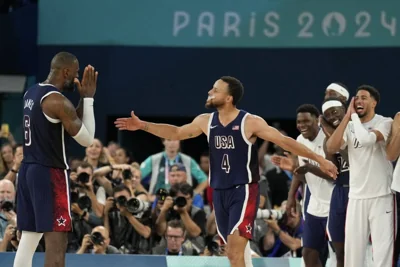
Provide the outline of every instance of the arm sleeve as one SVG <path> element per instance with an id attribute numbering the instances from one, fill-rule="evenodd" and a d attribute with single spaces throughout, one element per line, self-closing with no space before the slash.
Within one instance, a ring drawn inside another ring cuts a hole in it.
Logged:
<path id="1" fill-rule="evenodd" d="M 78 133 L 74 136 L 73 137 L 79 144 L 85 147 L 86 147 L 90 146 L 93 142 L 95 133 L 95 122 L 93 106 L 94 100 L 93 98 L 84 98 L 83 101 L 83 106 L 84 104 L 83 110 L 82 125 Z"/>
<path id="2" fill-rule="evenodd" d="M 383 136 L 384 137 L 384 141 L 386 142 L 391 131 L 391 127 L 393 122 L 393 119 L 389 118 L 385 118 L 377 127 L 375 130 L 379 131 Z"/>
<path id="3" fill-rule="evenodd" d="M 360 144 L 361 145 L 365 147 L 370 146 L 376 143 L 377 137 L 375 133 L 374 132 L 370 132 L 366 129 L 365 129 L 360 120 L 357 114 L 352 114 L 351 116 L 354 128 L 354 132 L 355 136 Z"/>

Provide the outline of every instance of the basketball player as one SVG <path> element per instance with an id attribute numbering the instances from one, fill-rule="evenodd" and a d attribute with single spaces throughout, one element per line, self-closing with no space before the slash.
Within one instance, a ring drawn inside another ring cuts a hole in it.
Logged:
<path id="1" fill-rule="evenodd" d="M 23 120 L 24 134 L 24 158 L 19 173 L 17 195 L 17 225 L 22 234 L 13 267 L 31 267 L 33 254 L 43 234 L 45 239 L 45 267 L 65 267 L 65 255 L 67 243 L 67 234 L 71 229 L 70 205 L 69 200 L 69 189 L 67 173 L 68 168 L 64 142 L 65 138 L 64 131 L 71 135 L 79 144 L 86 147 L 91 145 L 94 138 L 95 128 L 93 105 L 98 73 L 90 65 L 85 68 L 81 84 L 78 79 L 79 64 L 77 58 L 70 53 L 60 52 L 52 59 L 50 72 L 46 81 L 35 85 L 28 89 L 24 96 Z M 70 101 L 60 93 L 74 90 L 75 83 L 81 96 L 81 100 L 76 110 Z"/>
<path id="2" fill-rule="evenodd" d="M 214 191 L 213 195 L 217 229 L 220 236 L 228 248 L 228 257 L 232 267 L 252 266 L 251 259 L 251 252 L 248 240 L 252 238 L 253 227 L 259 200 L 258 193 L 259 167 L 255 142 L 257 137 L 270 141 L 280 146 L 284 149 L 308 158 L 321 164 L 321 169 L 335 177 L 337 169 L 331 162 L 290 138 L 284 136 L 274 128 L 270 127 L 263 119 L 236 108 L 243 94 L 243 87 L 240 81 L 232 77 L 224 76 L 215 82 L 213 87 L 208 93 L 206 108 L 216 108 L 217 112 L 200 115 L 194 119 L 192 123 L 180 127 L 164 124 L 158 124 L 142 121 L 132 112 L 130 118 L 119 118 L 115 123 L 120 130 L 137 130 L 141 129 L 162 138 L 174 140 L 182 140 L 196 137 L 203 133 L 207 134 L 210 150 L 210 184 Z"/>
<path id="3" fill-rule="evenodd" d="M 334 82 L 327 86 L 324 99 L 325 100 L 329 98 L 338 98 L 342 103 L 346 103 L 348 101 L 349 97 L 349 93 L 347 87 L 343 84 L 338 82 Z"/>
<path id="4" fill-rule="evenodd" d="M 327 148 L 330 153 L 338 152 L 347 145 L 348 149 L 350 170 L 350 182 L 349 199 L 346 217 L 347 222 L 345 226 L 345 267 L 357 267 L 364 262 L 369 237 L 371 233 L 374 265 L 382 267 L 393 266 L 393 248 L 395 236 L 396 217 L 395 212 L 395 198 L 391 190 L 392 174 L 393 168 L 391 162 L 386 159 L 386 143 L 391 127 L 392 119 L 375 114 L 375 108 L 380 99 L 379 91 L 368 85 L 363 85 L 358 88 L 356 97 L 352 99 L 345 117 L 327 142 Z"/>

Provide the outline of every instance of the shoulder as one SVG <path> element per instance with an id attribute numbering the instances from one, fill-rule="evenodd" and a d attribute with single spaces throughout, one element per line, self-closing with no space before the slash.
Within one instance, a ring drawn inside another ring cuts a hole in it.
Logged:
<path id="1" fill-rule="evenodd" d="M 304 141 L 304 137 L 300 134 L 296 139 L 297 142 L 303 142 Z"/>
<path id="2" fill-rule="evenodd" d="M 244 118 L 245 121 L 244 122 L 247 128 L 248 127 L 255 129 L 253 130 L 259 129 L 260 126 L 264 126 L 266 125 L 268 126 L 267 122 L 261 117 L 260 116 L 248 113 L 247 113 Z"/>
<path id="3" fill-rule="evenodd" d="M 201 114 L 196 117 L 195 118 L 193 121 L 195 123 L 201 123 L 208 122 L 208 121 L 213 113 L 205 113 Z"/>

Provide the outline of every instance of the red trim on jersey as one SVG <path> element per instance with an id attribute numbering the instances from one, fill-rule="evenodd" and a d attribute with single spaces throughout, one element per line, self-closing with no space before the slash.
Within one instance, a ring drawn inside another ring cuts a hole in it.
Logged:
<path id="1" fill-rule="evenodd" d="M 69 190 L 68 186 L 67 179 L 64 169 L 60 169 L 50 168 L 50 174 L 53 191 L 53 232 L 68 232 L 72 230 L 71 216 L 69 210 Z"/>
<path id="2" fill-rule="evenodd" d="M 254 227 L 254 221 L 255 221 L 258 208 L 257 205 L 257 201 L 259 189 L 259 187 L 258 183 L 252 183 L 252 184 L 245 185 L 248 186 L 248 199 L 247 204 L 245 207 L 245 211 L 242 223 L 238 226 L 239 234 L 244 237 L 248 239 L 252 239 L 253 235 Z"/>

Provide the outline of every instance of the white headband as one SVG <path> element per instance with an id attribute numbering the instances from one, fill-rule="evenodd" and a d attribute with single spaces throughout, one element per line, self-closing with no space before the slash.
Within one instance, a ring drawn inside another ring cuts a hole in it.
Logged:
<path id="1" fill-rule="evenodd" d="M 334 83 L 330 84 L 326 89 L 327 90 L 332 90 L 337 92 L 346 98 L 346 102 L 349 98 L 349 92 L 342 86 L 338 84 Z"/>
<path id="2" fill-rule="evenodd" d="M 322 105 L 322 111 L 323 113 L 330 108 L 335 107 L 342 107 L 343 105 L 340 101 L 336 100 L 330 100 L 326 102 Z"/>

